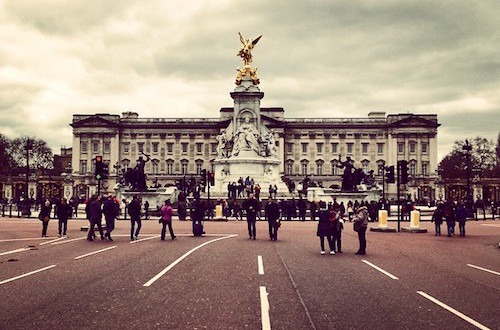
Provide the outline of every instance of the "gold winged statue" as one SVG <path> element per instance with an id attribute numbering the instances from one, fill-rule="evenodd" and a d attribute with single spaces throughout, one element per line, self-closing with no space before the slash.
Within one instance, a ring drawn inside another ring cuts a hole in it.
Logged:
<path id="1" fill-rule="evenodd" d="M 238 68 L 237 71 L 236 83 L 238 86 L 241 84 L 241 80 L 246 76 L 250 76 L 254 84 L 257 85 L 259 84 L 259 79 L 257 75 L 257 69 L 249 67 L 252 62 L 252 51 L 254 47 L 260 39 L 262 35 L 253 40 L 251 38 L 247 39 L 243 38 L 240 32 L 238 32 L 240 39 L 241 44 L 241 48 L 237 55 L 242 58 L 242 61 L 244 66 L 242 69 Z"/>

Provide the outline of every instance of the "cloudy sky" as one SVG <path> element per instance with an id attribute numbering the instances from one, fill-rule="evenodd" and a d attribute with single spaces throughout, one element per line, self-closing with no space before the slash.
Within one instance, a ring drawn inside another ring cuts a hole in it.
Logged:
<path id="1" fill-rule="evenodd" d="M 119 113 L 135 110 L 142 117 L 219 117 L 219 108 L 233 105 L 229 94 L 234 88 L 235 68 L 242 65 L 236 54 L 240 46 L 238 32 L 253 38 L 263 34 L 253 53 L 265 96 L 262 107 L 285 107 L 285 117 L 365 117 L 369 112 L 437 114 L 441 126 L 439 130 L 439 159 L 449 152 L 454 141 L 479 135 L 496 141 L 500 125 L 500 5 L 498 0 L 469 1 L 461 0 L 367 0 L 253 1 L 203 0 L 180 1 L 154 0 L 0 0 L 0 132 L 12 138 L 25 134 L 45 139 L 56 153 L 61 145 L 70 146 L 72 137 L 70 123 L 74 113 Z"/>

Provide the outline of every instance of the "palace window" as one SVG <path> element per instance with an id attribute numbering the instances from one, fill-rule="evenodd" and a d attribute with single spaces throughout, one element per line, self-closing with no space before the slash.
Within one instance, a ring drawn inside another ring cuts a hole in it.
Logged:
<path id="1" fill-rule="evenodd" d="M 301 164 L 301 174 L 304 175 L 308 175 L 308 162 L 306 161 L 302 161 Z"/>
<path id="2" fill-rule="evenodd" d="M 316 143 L 317 150 L 317 154 L 322 154 L 323 152 L 323 143 Z"/>
<path id="3" fill-rule="evenodd" d="M 172 160 L 167 160 L 166 165 L 167 165 L 166 170 L 166 174 L 168 175 L 172 175 L 173 173 L 173 169 L 174 161 Z"/>
<path id="4" fill-rule="evenodd" d="M 174 144 L 170 142 L 168 143 L 167 144 L 167 154 L 173 154 L 173 146 Z"/>
<path id="5" fill-rule="evenodd" d="M 126 154 L 128 154 L 130 150 L 129 151 L 130 147 L 130 143 L 128 142 L 124 143 L 123 144 L 123 152 Z"/>
<path id="6" fill-rule="evenodd" d="M 99 143 L 98 141 L 94 141 L 92 144 L 92 149 L 93 153 L 99 153 Z"/>
<path id="7" fill-rule="evenodd" d="M 87 142 L 81 142 L 81 152 L 83 153 L 87 153 L 88 151 L 88 146 Z"/>
<path id="8" fill-rule="evenodd" d="M 367 155 L 368 153 L 368 148 L 369 144 L 367 143 L 362 143 L 362 153 L 363 155 Z"/>
<path id="9" fill-rule="evenodd" d="M 87 160 L 81 160 L 80 163 L 80 174 L 86 174 L 87 172 Z"/>
<path id="10" fill-rule="evenodd" d="M 218 144 L 216 143 L 211 143 L 211 153 L 213 154 L 217 154 L 217 148 Z"/>
<path id="11" fill-rule="evenodd" d="M 338 143 L 331 143 L 332 151 L 333 154 L 337 154 L 338 152 Z"/>
<path id="12" fill-rule="evenodd" d="M 181 160 L 181 174 L 184 175 L 188 174 L 188 162 L 187 160 L 183 160 L 182 162 Z"/>
<path id="13" fill-rule="evenodd" d="M 159 149 L 159 143 L 157 142 L 153 142 L 152 145 L 152 152 L 154 153 L 158 153 Z"/>
<path id="14" fill-rule="evenodd" d="M 404 154 L 405 144 L 404 142 L 400 142 L 397 144 L 398 148 L 398 154 Z"/>
<path id="15" fill-rule="evenodd" d="M 110 142 L 104 142 L 104 153 L 110 153 Z"/>
<path id="16" fill-rule="evenodd" d="M 203 143 L 196 143 L 196 153 L 199 155 L 201 155 L 203 150 Z"/>
<path id="17" fill-rule="evenodd" d="M 355 144 L 351 143 L 347 143 L 347 154 L 352 154 L 353 152 L 353 145 Z"/>
<path id="18" fill-rule="evenodd" d="M 140 153 L 144 152 L 144 142 L 139 142 L 137 143 L 138 153 Z"/>
<path id="19" fill-rule="evenodd" d="M 286 174 L 289 175 L 293 175 L 293 162 L 287 162 L 286 165 Z"/>
<path id="20" fill-rule="evenodd" d="M 331 174 L 334 175 L 339 175 L 339 168 L 337 167 L 338 163 L 338 162 L 339 161 L 335 160 L 331 162 Z"/>
<path id="21" fill-rule="evenodd" d="M 203 167 L 203 162 L 201 161 L 197 161 L 196 164 L 196 174 L 199 175 L 200 175 Z"/>
<path id="22" fill-rule="evenodd" d="M 428 144 L 426 143 L 421 143 L 421 150 L 422 154 L 427 154 L 428 152 Z"/>
<path id="23" fill-rule="evenodd" d="M 157 175 L 159 172 L 158 160 L 153 160 L 152 163 L 152 173 L 153 175 Z"/>
<path id="24" fill-rule="evenodd" d="M 293 152 L 293 143 L 287 143 L 287 152 L 288 154 L 292 154 Z"/>
<path id="25" fill-rule="evenodd" d="M 182 154 L 187 154 L 188 150 L 188 143 L 184 142 L 185 143 L 181 143 L 181 148 Z"/>
<path id="26" fill-rule="evenodd" d="M 409 175 L 414 176 L 416 175 L 416 172 L 417 168 L 416 163 L 415 161 L 411 161 L 409 164 Z"/>
<path id="27" fill-rule="evenodd" d="M 316 164 L 316 173 L 318 176 L 323 175 L 323 161 L 317 161 Z"/>
<path id="28" fill-rule="evenodd" d="M 413 141 L 409 143 L 409 149 L 410 153 L 415 154 L 416 152 L 416 142 Z"/>
<path id="29" fill-rule="evenodd" d="M 365 174 L 368 174 L 369 170 L 369 163 L 368 161 L 364 161 L 363 163 L 362 161 L 362 169 Z"/>
<path id="30" fill-rule="evenodd" d="M 429 175 L 428 170 L 428 163 L 426 162 L 422 162 L 422 174 L 423 176 L 427 176 Z"/>
<path id="31" fill-rule="evenodd" d="M 384 151 L 384 143 L 377 143 L 377 154 L 379 155 L 383 155 Z"/>
<path id="32" fill-rule="evenodd" d="M 303 154 L 307 154 L 308 144 L 309 143 L 303 143 L 301 144 L 302 148 L 302 152 Z"/>

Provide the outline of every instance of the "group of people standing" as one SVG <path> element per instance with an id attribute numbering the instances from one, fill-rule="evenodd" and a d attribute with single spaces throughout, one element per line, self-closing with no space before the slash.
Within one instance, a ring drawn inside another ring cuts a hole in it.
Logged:
<path id="1" fill-rule="evenodd" d="M 452 201 L 446 201 L 446 202 L 438 204 L 432 216 L 431 222 L 433 222 L 435 226 L 435 236 L 441 236 L 441 226 L 444 220 L 447 226 L 447 236 L 450 237 L 454 235 L 456 222 L 459 224 L 459 229 L 460 237 L 465 237 L 465 228 L 467 216 L 467 211 L 463 203 L 456 203 Z"/>

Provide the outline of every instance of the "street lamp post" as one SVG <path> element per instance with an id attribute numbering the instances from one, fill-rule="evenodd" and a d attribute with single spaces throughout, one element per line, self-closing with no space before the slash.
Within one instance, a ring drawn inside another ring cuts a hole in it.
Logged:
<path id="1" fill-rule="evenodd" d="M 466 154 L 466 169 L 467 189 L 467 205 L 470 205 L 471 199 L 471 189 L 470 184 L 471 170 L 470 161 L 472 146 L 466 138 L 465 143 L 465 144 L 462 148 L 462 150 L 464 150 Z"/>
<path id="2" fill-rule="evenodd" d="M 28 138 L 26 141 L 25 147 L 26 151 L 26 172 L 25 193 L 25 197 L 24 214 L 28 217 L 30 217 L 31 213 L 30 209 L 29 190 L 29 177 L 30 173 L 29 160 L 29 151 L 33 149 L 33 141 Z"/>

